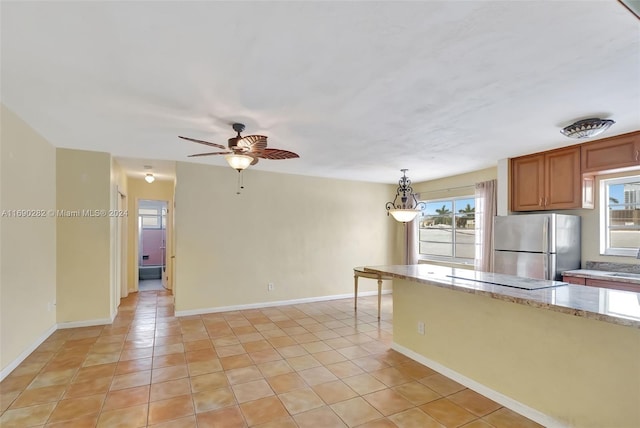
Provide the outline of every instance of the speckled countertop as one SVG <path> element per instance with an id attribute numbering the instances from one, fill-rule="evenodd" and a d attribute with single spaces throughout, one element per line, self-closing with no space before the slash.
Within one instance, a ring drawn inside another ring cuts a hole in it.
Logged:
<path id="1" fill-rule="evenodd" d="M 451 276 L 464 276 L 469 270 L 452 268 L 425 264 L 417 265 L 397 265 L 364 267 L 368 271 L 385 274 L 392 277 L 445 288 L 468 293 L 482 295 L 497 299 L 543 309 L 551 310 L 581 317 L 588 318 L 625 326 L 640 328 L 640 293 L 595 287 L 569 284 L 534 290 L 527 290 L 487 283 L 471 281 L 467 279 L 451 278 Z M 530 283 L 531 279 L 522 278 L 526 283 Z M 511 277 L 517 283 L 518 277 Z"/>
<path id="2" fill-rule="evenodd" d="M 567 271 L 563 272 L 563 276 L 568 276 L 603 280 L 621 282 L 640 285 L 640 274 L 624 272 L 619 272 L 585 269 Z"/>

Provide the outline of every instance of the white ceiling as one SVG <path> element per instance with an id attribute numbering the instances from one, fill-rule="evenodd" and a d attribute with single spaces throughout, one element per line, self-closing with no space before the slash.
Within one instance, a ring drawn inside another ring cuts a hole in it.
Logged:
<path id="1" fill-rule="evenodd" d="M 56 146 L 110 152 L 133 170 L 151 162 L 147 159 L 191 161 L 225 166 L 223 157 L 188 159 L 186 155 L 206 151 L 206 147 L 177 139 L 178 134 L 224 144 L 233 133 L 229 124 L 239 120 L 247 125 L 246 134 L 268 135 L 269 146 L 299 152 L 301 159 L 278 161 L 263 160 L 252 169 L 388 183 L 396 182 L 405 167 L 414 182 L 462 173 L 495 165 L 498 159 L 577 143 L 561 135 L 558 129 L 580 118 L 609 117 L 617 122 L 604 136 L 640 129 L 640 21 L 615 0 L 579 1 L 267 2 L 55 2 L 1 2 L 1 101 Z"/>

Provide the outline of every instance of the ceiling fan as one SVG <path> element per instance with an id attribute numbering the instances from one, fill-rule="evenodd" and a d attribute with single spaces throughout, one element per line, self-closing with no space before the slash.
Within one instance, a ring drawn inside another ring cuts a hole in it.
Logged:
<path id="1" fill-rule="evenodd" d="M 181 136 L 179 138 L 223 150 L 225 151 L 194 154 L 188 157 L 196 157 L 216 155 L 225 155 L 225 158 L 231 167 L 239 171 L 257 163 L 260 158 L 276 160 L 286 159 L 299 158 L 299 155 L 290 151 L 279 149 L 267 148 L 267 137 L 262 135 L 251 135 L 243 137 L 241 134 L 245 129 L 245 125 L 240 123 L 233 123 L 232 128 L 237 134 L 236 136 L 228 139 L 228 148 L 222 145 L 192 138 Z"/>

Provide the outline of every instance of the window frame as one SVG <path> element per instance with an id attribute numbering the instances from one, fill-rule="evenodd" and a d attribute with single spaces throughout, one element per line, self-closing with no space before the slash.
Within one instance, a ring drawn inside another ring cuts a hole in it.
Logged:
<path id="1" fill-rule="evenodd" d="M 166 212 L 164 208 L 160 207 L 146 207 L 142 208 L 139 208 L 138 213 L 139 219 L 139 228 L 142 230 L 158 230 L 163 229 L 166 222 Z M 156 224 L 152 225 L 146 224 L 148 225 L 143 224 L 145 219 L 156 219 Z M 156 212 L 153 214 L 150 212 L 152 211 Z M 146 210 L 148 212 L 142 212 Z"/>
<path id="2" fill-rule="evenodd" d="M 599 193 L 601 196 L 599 206 L 600 228 L 600 236 L 599 243 L 600 255 L 611 256 L 636 257 L 639 248 L 631 248 L 611 247 L 609 230 L 610 226 L 609 199 L 609 186 L 612 185 L 640 182 L 640 175 L 627 176 L 600 180 L 600 189 Z M 633 204 L 639 205 L 637 202 Z"/>
<path id="3" fill-rule="evenodd" d="M 420 199 L 419 202 L 425 203 L 425 208 L 427 203 L 443 203 L 452 202 L 452 215 L 453 219 L 452 224 L 452 241 L 451 243 L 453 256 L 449 256 L 427 255 L 420 253 L 420 232 L 421 228 L 419 223 L 417 224 L 416 239 L 418 247 L 418 260 L 424 262 L 430 261 L 452 263 L 450 264 L 475 265 L 475 256 L 472 258 L 456 257 L 456 233 L 457 227 L 455 223 L 456 213 L 456 201 L 474 199 L 474 223 L 476 219 L 476 198 L 474 193 L 468 195 L 464 195 L 445 198 L 425 199 Z M 417 221 L 419 222 L 422 217 L 422 214 L 418 214 Z M 473 247 L 477 248 L 477 242 L 475 242 L 475 234 Z M 477 223 L 474 228 L 474 232 L 477 225 Z"/>

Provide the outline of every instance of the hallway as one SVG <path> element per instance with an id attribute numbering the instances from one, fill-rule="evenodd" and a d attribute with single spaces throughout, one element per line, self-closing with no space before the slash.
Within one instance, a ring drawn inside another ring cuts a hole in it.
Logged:
<path id="1" fill-rule="evenodd" d="M 378 324 L 376 297 L 361 297 L 358 302 L 358 313 L 354 313 L 352 299 L 174 318 L 173 296 L 163 291 L 133 293 L 123 300 L 113 325 L 58 330 L 0 384 L 0 424 L 3 428 L 35 426 L 60 427 L 221 427 L 304 428 L 341 427 L 381 428 L 386 427 L 540 427 L 525 418 L 390 349 L 392 338 L 392 296 L 384 295 L 382 302 L 382 321 Z"/>
<path id="2" fill-rule="evenodd" d="M 140 292 L 151 291 L 161 291 L 165 290 L 162 283 L 162 279 L 148 279 L 144 280 L 139 280 L 138 285 L 138 289 Z"/>

